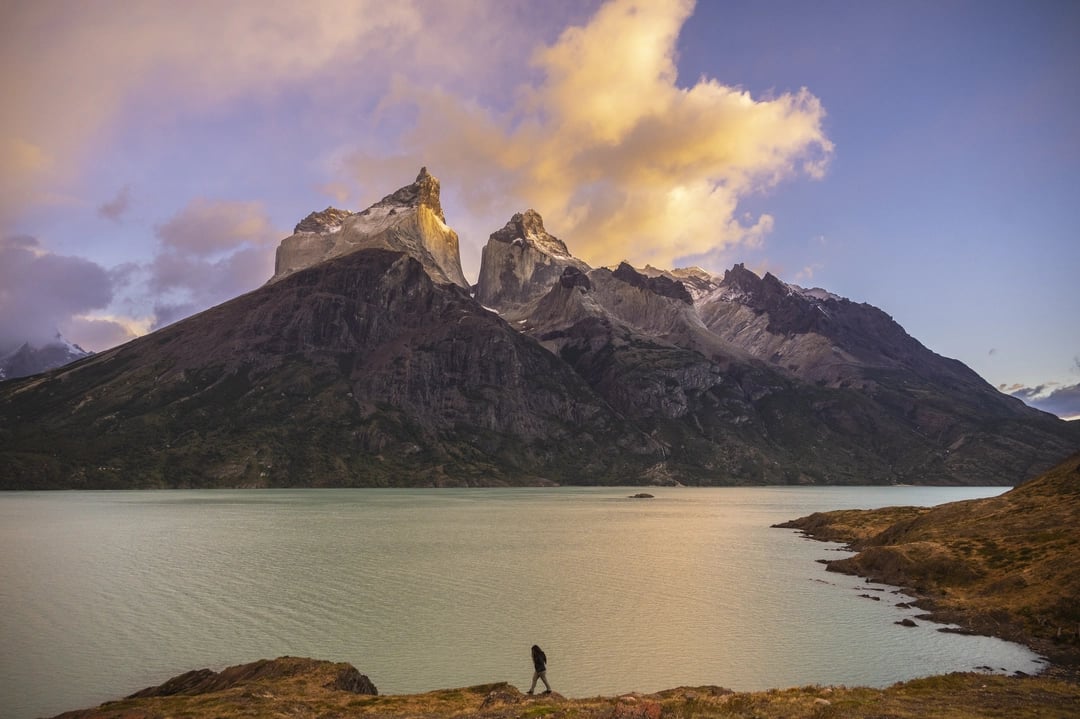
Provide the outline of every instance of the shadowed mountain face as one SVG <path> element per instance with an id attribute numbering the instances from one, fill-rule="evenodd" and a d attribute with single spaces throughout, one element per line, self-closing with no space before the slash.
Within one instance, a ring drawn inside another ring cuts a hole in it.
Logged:
<path id="1" fill-rule="evenodd" d="M 415 258 L 385 250 L 362 250 L 303 271 L 145 337 L 31 381 L 2 386 L 3 450 L 0 480 L 2 487 L 305 486 L 486 484 L 540 482 L 611 483 L 659 460 L 657 444 L 613 412 L 566 364 L 483 308 L 456 285 L 436 285 Z"/>
<path id="2" fill-rule="evenodd" d="M 999 394 L 959 362 L 939 357 L 920 345 L 880 310 L 734 268 L 720 281 L 699 270 L 591 269 L 548 232 L 533 210 L 515 216 L 489 240 L 474 300 L 460 275 L 456 235 L 444 223 L 436 179 L 423 170 L 415 181 L 359 214 L 330 209 L 306 217 L 279 249 L 277 274 L 266 286 L 140 339 L 44 375 L 0 384 L 0 488 L 112 487 L 401 486 L 525 484 L 760 483 L 874 483 L 1011 484 L 1029 477 L 1080 446 L 1080 429 Z"/>

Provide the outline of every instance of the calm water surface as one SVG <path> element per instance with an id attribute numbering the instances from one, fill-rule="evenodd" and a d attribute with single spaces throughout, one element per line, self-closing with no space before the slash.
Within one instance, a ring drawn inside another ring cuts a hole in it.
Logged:
<path id="1" fill-rule="evenodd" d="M 1025 648 L 988 638 L 942 634 L 924 621 L 914 630 L 893 623 L 918 611 L 895 608 L 902 595 L 868 591 L 859 579 L 825 572 L 816 559 L 839 557 L 836 548 L 769 525 L 819 510 L 910 504 L 927 505 L 998 494 L 1002 488 L 658 488 L 652 500 L 628 500 L 634 489 L 587 488 L 464 490 L 286 490 L 0 493 L 0 716 L 23 719 L 96 705 L 195 668 L 223 666 L 286 654 L 349 662 L 371 677 L 381 693 L 405 693 L 507 680 L 525 689 L 531 677 L 530 644 L 542 645 L 549 657 L 549 679 L 557 692 L 578 697 L 713 683 L 742 691 L 819 682 L 882 686 L 916 676 L 981 667 L 1036 672 L 1042 664 Z"/>

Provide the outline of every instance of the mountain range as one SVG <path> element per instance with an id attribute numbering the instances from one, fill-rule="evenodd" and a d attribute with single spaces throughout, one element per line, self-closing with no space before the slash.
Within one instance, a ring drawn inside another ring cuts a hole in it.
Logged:
<path id="1" fill-rule="evenodd" d="M 278 248 L 275 274 L 265 286 L 138 339 L 44 374 L 0 384 L 0 488 L 262 487 L 303 486 L 452 486 L 536 484 L 1017 484 L 1080 448 L 1080 428 L 1000 393 L 960 362 L 937 355 L 913 339 L 884 311 L 819 290 L 802 288 L 736 265 L 718 277 L 699 269 L 593 268 L 572 255 L 566 243 L 549 233 L 533 209 L 516 214 L 487 240 L 476 286 L 469 286 L 461 269 L 457 234 L 445 223 L 438 180 L 424 168 L 414 181 L 359 213 L 330 208 L 304 218 Z"/>

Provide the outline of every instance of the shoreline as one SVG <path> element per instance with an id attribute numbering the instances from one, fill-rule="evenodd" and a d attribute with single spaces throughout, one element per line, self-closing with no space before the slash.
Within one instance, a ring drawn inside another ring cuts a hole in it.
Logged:
<path id="1" fill-rule="evenodd" d="M 1026 646 L 1066 674 L 1080 673 L 1080 577 L 1080 529 L 1074 521 L 1080 512 L 1080 453 L 1042 476 L 997 497 L 956 502 L 930 507 L 891 507 L 820 512 L 774 525 L 778 528 L 795 529 L 811 540 L 838 542 L 855 555 L 823 562 L 827 570 L 898 588 L 915 599 L 912 605 L 924 611 L 923 619 L 937 623 L 957 625 L 969 633 L 999 638 Z"/>

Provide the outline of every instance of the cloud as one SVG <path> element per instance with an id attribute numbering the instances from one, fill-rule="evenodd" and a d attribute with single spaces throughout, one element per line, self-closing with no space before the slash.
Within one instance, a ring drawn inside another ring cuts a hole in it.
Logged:
<path id="1" fill-rule="evenodd" d="M 260 245 L 274 241 L 276 234 L 269 221 L 262 203 L 251 201 L 227 201 L 196 198 L 176 215 L 156 228 L 156 234 L 161 239 L 166 250 L 200 257 L 233 250 L 239 247 L 251 244 Z"/>
<path id="2" fill-rule="evenodd" d="M 40 345 L 51 341 L 57 332 L 69 326 L 73 318 L 106 307 L 113 299 L 113 284 L 109 272 L 97 264 L 81 258 L 54 254 L 44 250 L 35 237 L 15 236 L 0 240 L 0 352 L 10 351 L 24 342 Z"/>
<path id="3" fill-rule="evenodd" d="M 157 227 L 155 231 L 161 242 L 161 248 L 147 268 L 147 288 L 154 301 L 154 329 L 258 287 L 273 274 L 275 249 L 279 239 L 286 234 L 274 229 L 261 202 L 213 200 L 196 198 L 169 220 Z"/>
<path id="4" fill-rule="evenodd" d="M 1031 387 L 1021 385 L 1001 386 L 1002 390 L 1032 406 L 1065 419 L 1071 419 L 1080 418 L 1080 383 L 1071 385 L 1061 385 L 1057 383 L 1048 383 Z"/>
<path id="5" fill-rule="evenodd" d="M 795 274 L 794 281 L 801 281 L 812 280 L 815 273 L 816 272 L 824 268 L 824 265 L 820 263 L 813 263 L 806 266 Z"/>
<path id="6" fill-rule="evenodd" d="M 64 337 L 87 350 L 98 351 L 110 348 L 135 338 L 147 332 L 147 327 L 128 318 L 77 315 L 69 318 L 61 323 L 60 330 Z"/>
<path id="7" fill-rule="evenodd" d="M 131 202 L 130 191 L 130 186 L 123 186 L 111 200 L 105 202 L 98 206 L 97 211 L 98 215 L 104 219 L 108 219 L 114 222 L 119 222 L 123 215 L 129 210 Z"/>
<path id="8" fill-rule="evenodd" d="M 452 93 L 398 79 L 380 107 L 387 112 L 404 107 L 415 109 L 415 122 L 403 138 L 405 152 L 396 158 L 369 151 L 356 152 L 348 162 L 357 180 L 367 186 L 388 173 L 403 174 L 420 158 L 443 178 L 444 187 L 462 187 L 461 198 L 473 213 L 482 215 L 513 202 L 538 209 L 553 232 L 567 239 L 575 254 L 596 265 L 624 259 L 670 266 L 676 258 L 706 254 L 732 244 L 760 242 L 773 226 L 771 215 L 746 218 L 738 212 L 740 200 L 796 175 L 821 177 L 833 147 L 823 131 L 824 107 L 806 88 L 769 99 L 754 99 L 747 92 L 704 77 L 688 87 L 679 86 L 675 61 L 678 33 L 694 7 L 690 2 L 616 0 L 604 5 L 585 25 L 566 28 L 554 43 L 539 48 L 532 57 L 537 79 L 517 87 L 517 103 L 504 113 Z"/>
<path id="9" fill-rule="evenodd" d="M 85 169 L 118 142 L 126 142 L 127 130 L 153 127 L 161 137 L 176 122 L 225 111 L 244 99 L 269 104 L 287 97 L 311 104 L 312 127 L 322 134 L 334 126 L 343 134 L 354 131 L 398 73 L 418 83 L 451 87 L 465 94 L 495 97 L 511 91 L 513 77 L 526 66 L 521 48 L 553 35 L 563 22 L 587 12 L 596 0 L 572 0 L 471 0 L 446 4 L 421 0 L 317 0 L 301 3 L 290 0 L 255 0 L 159 2 L 36 0 L 0 3 L 0 84 L 5 90 L 5 102 L 0 103 L 0 227 L 9 225 L 27 209 L 56 202 L 57 197 L 77 195 Z"/>
<path id="10" fill-rule="evenodd" d="M 400 53 L 421 30 L 421 16 L 411 2 L 386 3 L 379 0 L 322 0 L 313 4 L 281 0 L 237 2 L 132 3 L 115 0 L 75 4 L 64 0 L 0 3 L 0 27 L 4 27 L 4 42 L 0 44 L 0 86 L 5 87 L 5 102 L 0 105 L 0 224 L 7 224 L 23 208 L 48 202 L 51 195 L 75 180 L 95 148 L 104 147 L 119 128 L 120 113 L 143 112 L 160 124 L 186 113 L 217 107 L 238 97 L 270 97 L 302 83 L 349 58 L 359 62 L 386 53 Z"/>

